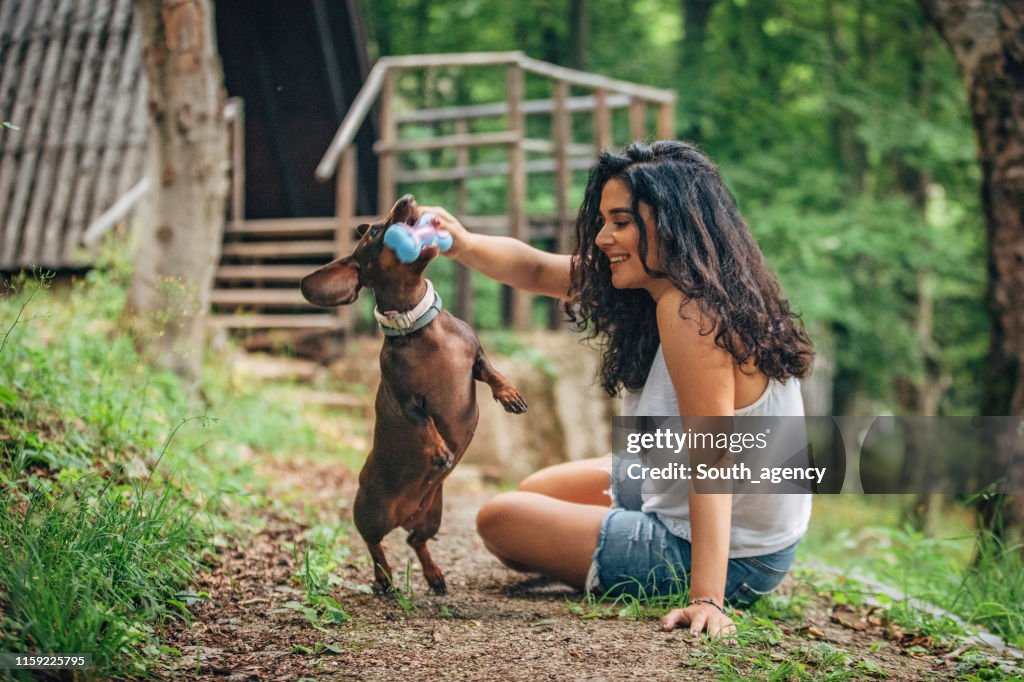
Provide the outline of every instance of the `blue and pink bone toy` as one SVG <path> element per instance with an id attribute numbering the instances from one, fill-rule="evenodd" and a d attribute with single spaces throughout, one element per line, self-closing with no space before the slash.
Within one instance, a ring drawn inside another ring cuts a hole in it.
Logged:
<path id="1" fill-rule="evenodd" d="M 383 243 L 394 251 L 399 261 L 405 264 L 411 263 L 418 259 L 422 250 L 436 244 L 442 252 L 446 251 L 452 246 L 453 238 L 447 230 L 437 229 L 433 224 L 435 217 L 433 213 L 423 213 L 414 226 L 403 223 L 395 223 L 386 230 Z"/>

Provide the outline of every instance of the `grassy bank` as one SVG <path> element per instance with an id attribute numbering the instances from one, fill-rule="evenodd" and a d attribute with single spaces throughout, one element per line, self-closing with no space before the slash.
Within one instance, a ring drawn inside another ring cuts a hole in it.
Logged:
<path id="1" fill-rule="evenodd" d="M 937 605 L 972 623 L 983 625 L 1018 648 L 1024 648 L 1024 569 L 1019 545 L 998 543 L 976 529 L 970 509 L 961 505 L 946 506 L 932 535 L 928 536 L 901 524 L 901 513 L 909 502 L 901 496 L 872 495 L 868 496 L 823 496 L 816 498 L 811 526 L 797 558 L 859 572 L 899 589 L 909 596 Z"/>
<path id="2" fill-rule="evenodd" d="M 297 404 L 275 404 L 266 393 L 275 387 L 239 381 L 218 358 L 210 358 L 203 376 L 201 399 L 190 397 L 177 376 L 151 368 L 137 349 L 146 341 L 119 327 L 126 286 L 125 268 L 111 264 L 70 285 L 52 286 L 48 276 L 37 275 L 12 282 L 0 299 L 0 651 L 24 653 L 91 653 L 95 661 L 89 677 L 144 673 L 161 655 L 175 655 L 159 642 L 160 624 L 171 618 L 189 618 L 187 605 L 205 596 L 187 591 L 192 576 L 233 534 L 245 531 L 245 508 L 262 504 L 263 483 L 253 469 L 253 451 L 287 458 L 289 453 L 314 451 L 342 456 L 345 447 L 320 433 Z"/>

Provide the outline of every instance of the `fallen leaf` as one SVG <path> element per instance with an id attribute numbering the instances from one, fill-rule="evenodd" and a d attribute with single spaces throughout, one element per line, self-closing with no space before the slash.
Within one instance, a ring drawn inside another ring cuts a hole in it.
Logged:
<path id="1" fill-rule="evenodd" d="M 898 642 L 902 640 L 906 633 L 900 626 L 891 622 L 886 627 L 885 634 L 888 639 Z"/>
<path id="2" fill-rule="evenodd" d="M 814 624 L 810 624 L 800 629 L 799 634 L 815 639 L 827 639 L 827 636 L 825 632 Z"/>
<path id="3" fill-rule="evenodd" d="M 854 609 L 845 605 L 836 605 L 832 611 L 831 620 L 847 628 L 859 631 L 867 630 L 869 624 L 859 617 Z"/>

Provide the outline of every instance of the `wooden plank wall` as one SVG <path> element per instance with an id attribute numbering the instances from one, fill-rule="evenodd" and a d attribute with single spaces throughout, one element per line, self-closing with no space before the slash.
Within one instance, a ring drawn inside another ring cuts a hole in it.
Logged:
<path id="1" fill-rule="evenodd" d="M 0 130 L 0 271 L 11 271 L 35 265 L 53 268 L 81 266 L 80 239 L 87 226 L 141 180 L 145 172 L 146 126 L 146 93 L 138 31 L 134 23 L 133 0 L 0 0 L 0 117 L 19 126 L 19 130 Z"/>

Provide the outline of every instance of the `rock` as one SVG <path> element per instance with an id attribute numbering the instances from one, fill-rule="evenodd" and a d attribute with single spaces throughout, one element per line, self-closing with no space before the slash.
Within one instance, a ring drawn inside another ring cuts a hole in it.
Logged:
<path id="1" fill-rule="evenodd" d="M 528 413 L 521 416 L 507 414 L 491 399 L 489 389 L 478 390 L 481 417 L 475 438 L 465 457 L 465 461 L 475 464 L 490 478 L 513 484 L 543 466 L 609 454 L 611 447 L 611 419 L 618 411 L 617 401 L 608 398 L 596 382 L 599 360 L 598 351 L 579 343 L 579 336 L 565 332 L 528 332 L 514 337 L 525 351 L 510 358 L 488 350 L 493 365 L 515 384 L 529 405 Z"/>

